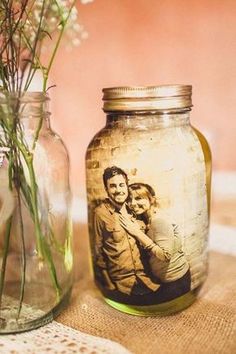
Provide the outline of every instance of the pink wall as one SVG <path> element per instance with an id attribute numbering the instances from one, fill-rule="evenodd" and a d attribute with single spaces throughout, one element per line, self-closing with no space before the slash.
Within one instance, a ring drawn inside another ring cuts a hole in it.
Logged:
<path id="1" fill-rule="evenodd" d="M 95 0 L 94 3 L 84 6 L 79 6 L 80 18 L 89 33 L 89 37 L 80 47 L 68 52 L 62 48 L 55 64 L 51 82 L 57 84 L 57 89 L 51 89 L 53 117 L 53 125 L 63 138 L 69 149 L 72 167 L 72 186 L 75 193 L 82 193 L 84 186 L 84 156 L 86 147 L 93 136 L 105 123 L 105 116 L 102 111 L 101 91 L 103 87 L 122 85 L 150 85 L 170 83 L 193 84 L 193 102 L 192 123 L 209 136 L 214 156 L 214 169 L 236 170 L 236 67 L 236 0 Z"/>

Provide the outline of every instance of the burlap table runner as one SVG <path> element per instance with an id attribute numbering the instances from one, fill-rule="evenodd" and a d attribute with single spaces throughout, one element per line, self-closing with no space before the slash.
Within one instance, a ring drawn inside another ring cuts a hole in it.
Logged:
<path id="1" fill-rule="evenodd" d="M 80 280 L 75 284 L 71 303 L 67 310 L 60 315 L 57 320 L 61 323 L 90 334 L 114 340 L 136 354 L 142 353 L 179 354 L 187 353 L 206 354 L 217 353 L 221 354 L 226 353 L 231 354 L 236 353 L 236 257 L 214 252 L 210 252 L 210 259 L 209 276 L 201 292 L 199 300 L 186 310 L 178 314 L 167 317 L 136 317 L 119 312 L 106 305 L 94 285 L 89 272 L 87 247 L 86 226 L 76 230 L 75 237 L 76 248 L 80 247 L 79 259 L 76 258 L 76 277 Z"/>

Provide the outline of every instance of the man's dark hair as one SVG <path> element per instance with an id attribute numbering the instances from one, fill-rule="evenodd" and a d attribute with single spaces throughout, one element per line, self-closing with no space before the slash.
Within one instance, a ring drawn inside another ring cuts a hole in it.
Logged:
<path id="1" fill-rule="evenodd" d="M 121 169 L 115 166 L 113 166 L 105 169 L 103 175 L 103 182 L 106 189 L 107 187 L 107 180 L 111 178 L 116 175 L 122 175 L 124 178 L 128 186 L 128 178 L 126 173 Z"/>

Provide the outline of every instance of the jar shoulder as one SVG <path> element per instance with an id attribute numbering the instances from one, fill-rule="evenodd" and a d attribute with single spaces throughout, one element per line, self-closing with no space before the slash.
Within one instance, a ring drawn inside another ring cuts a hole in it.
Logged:
<path id="1" fill-rule="evenodd" d="M 36 146 L 34 156 L 34 165 L 37 172 L 46 173 L 55 181 L 56 179 L 58 184 L 59 183 L 58 179 L 60 179 L 60 185 L 62 182 L 68 184 L 70 165 L 69 155 L 66 147 L 61 137 L 53 131 L 42 132 L 39 137 Z"/>
<path id="2" fill-rule="evenodd" d="M 191 126 L 199 141 L 201 145 L 204 155 L 206 155 L 207 159 L 207 160 L 211 160 L 212 156 L 212 155 L 211 151 L 210 146 L 206 138 L 203 134 L 203 133 L 198 130 L 198 129 L 193 126 Z"/>
<path id="3" fill-rule="evenodd" d="M 48 130 L 41 133 L 38 139 L 37 144 L 41 146 L 41 148 L 42 148 L 50 154 L 59 154 L 64 155 L 65 158 L 68 158 L 68 151 L 64 142 L 60 135 L 55 132 L 56 131 L 50 130 Z"/>
<path id="4" fill-rule="evenodd" d="M 155 140 L 159 142 L 164 139 L 167 144 L 170 139 L 171 145 L 176 144 L 180 144 L 184 147 L 186 143 L 189 144 L 193 144 L 199 141 L 203 151 L 207 153 L 211 158 L 211 153 L 209 145 L 206 139 L 202 133 L 190 124 L 175 125 L 169 126 L 161 126 L 161 127 L 157 125 L 147 126 L 144 124 L 138 124 L 132 128 L 126 127 L 126 128 L 116 125 L 112 127 L 107 125 L 101 129 L 98 133 L 94 135 L 87 148 L 87 151 L 104 147 L 115 144 L 119 145 L 124 143 L 128 144 L 142 139 L 146 143 L 150 142 L 151 145 Z"/>
<path id="5" fill-rule="evenodd" d="M 196 128 L 192 126 L 193 131 L 197 138 L 200 144 L 204 157 L 207 174 L 207 179 L 209 184 L 211 184 L 212 165 L 212 155 L 211 151 L 210 146 L 205 136 Z"/>
<path id="6" fill-rule="evenodd" d="M 108 130 L 106 126 L 105 126 L 99 130 L 93 137 L 90 141 L 87 147 L 87 151 L 96 148 L 100 147 L 100 142 L 103 137 L 107 135 Z M 110 129 L 109 130 L 110 132 Z"/>

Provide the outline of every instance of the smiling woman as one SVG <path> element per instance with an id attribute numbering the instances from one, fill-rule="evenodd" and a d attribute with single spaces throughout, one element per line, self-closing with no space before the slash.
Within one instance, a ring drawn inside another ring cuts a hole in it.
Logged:
<path id="1" fill-rule="evenodd" d="M 133 184 L 129 185 L 130 194 L 128 202 L 130 204 L 130 208 L 134 211 L 136 215 L 140 215 L 144 213 L 149 211 L 151 207 L 157 206 L 157 202 L 155 197 L 155 193 L 152 187 L 147 184 L 141 183 L 135 183 L 137 184 Z"/>
<path id="2" fill-rule="evenodd" d="M 129 202 L 131 210 L 133 210 L 136 216 L 137 220 L 143 220 L 147 227 L 146 234 L 140 231 L 139 227 L 134 228 L 129 219 L 122 216 L 120 219 L 123 227 L 141 243 L 146 249 L 150 251 L 150 257 L 149 261 L 152 272 L 163 284 L 156 297 L 166 301 L 174 297 L 173 294 L 180 296 L 190 291 L 191 277 L 188 263 L 182 248 L 181 238 L 177 230 L 177 226 L 167 221 L 167 218 L 160 217 L 156 205 L 155 193 L 150 185 L 142 183 L 136 183 L 129 186 L 130 195 Z M 153 242 L 149 242 L 151 238 Z"/>

